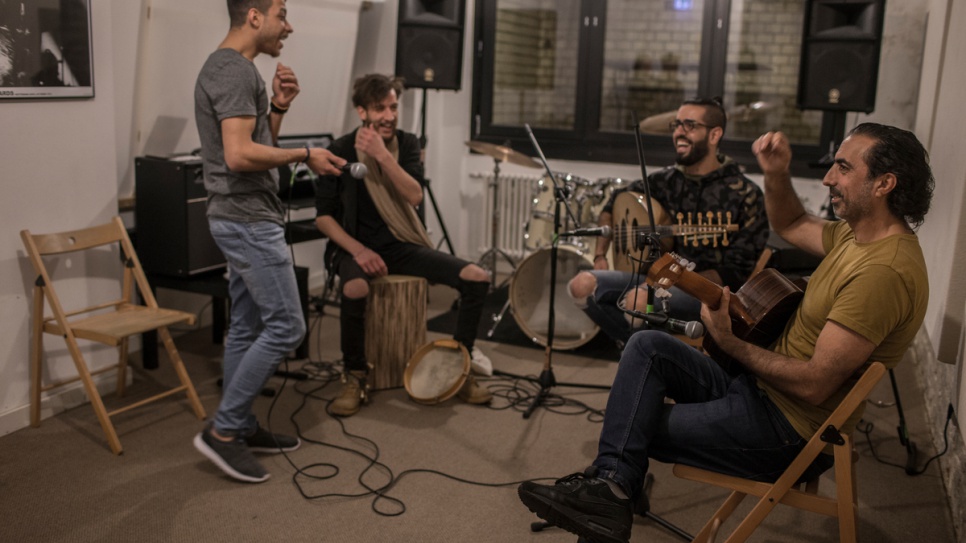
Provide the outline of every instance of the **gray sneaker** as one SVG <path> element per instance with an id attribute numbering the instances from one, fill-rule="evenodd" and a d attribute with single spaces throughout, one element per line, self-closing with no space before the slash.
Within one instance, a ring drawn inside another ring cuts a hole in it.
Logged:
<path id="1" fill-rule="evenodd" d="M 300 438 L 285 435 L 272 433 L 258 425 L 253 433 L 243 438 L 250 451 L 256 453 L 277 453 L 294 451 L 300 447 L 301 443 Z"/>
<path id="2" fill-rule="evenodd" d="M 257 483 L 265 481 L 271 476 L 257 460 L 243 438 L 239 436 L 234 437 L 231 441 L 225 442 L 215 438 L 211 433 L 213 426 L 209 423 L 193 440 L 195 448 L 213 462 L 225 473 L 235 479 L 246 482 Z"/>

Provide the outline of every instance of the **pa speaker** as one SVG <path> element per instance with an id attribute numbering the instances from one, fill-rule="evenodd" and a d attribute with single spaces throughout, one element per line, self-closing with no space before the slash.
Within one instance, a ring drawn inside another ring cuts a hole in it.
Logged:
<path id="1" fill-rule="evenodd" d="M 464 34 L 465 0 L 399 0 L 395 74 L 404 78 L 407 87 L 415 88 L 459 90 L 461 86 L 462 54 Z"/>
<path id="2" fill-rule="evenodd" d="M 806 0 L 797 100 L 798 108 L 831 111 L 853 111 L 872 112 L 875 106 L 879 60 L 885 0 Z"/>

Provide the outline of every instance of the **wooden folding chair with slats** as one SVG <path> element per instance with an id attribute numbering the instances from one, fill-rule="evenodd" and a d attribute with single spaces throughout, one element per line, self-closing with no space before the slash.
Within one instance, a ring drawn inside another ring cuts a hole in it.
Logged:
<path id="1" fill-rule="evenodd" d="M 111 222 L 85 229 L 49 234 L 31 234 L 27 229 L 20 232 L 28 256 L 37 274 L 33 295 L 31 354 L 31 426 L 39 427 L 41 416 L 41 393 L 80 380 L 114 454 L 121 454 L 122 448 L 111 419 L 115 415 L 184 391 L 195 415 L 200 419 L 205 418 L 205 412 L 168 330 L 168 326 L 181 323 L 194 324 L 194 314 L 159 307 L 151 290 L 121 219 L 116 216 Z M 180 385 L 150 397 L 108 412 L 91 376 L 116 368 L 117 376 L 116 393 L 121 397 L 125 391 L 129 336 L 157 330 L 180 381 Z M 73 253 L 108 248 L 114 244 L 120 245 L 121 257 L 111 256 L 124 269 L 120 298 L 76 309 L 65 310 L 45 262 Z M 78 373 L 77 377 L 43 385 L 44 333 L 62 337 Z M 91 372 L 77 340 L 88 340 L 118 348 L 118 364 Z M 52 311 L 53 316 L 45 317 L 45 301 Z M 144 303 L 137 304 L 134 287 Z"/>
<path id="2" fill-rule="evenodd" d="M 863 403 L 887 370 L 881 362 L 872 362 L 855 385 L 781 476 L 773 483 L 763 483 L 678 464 L 673 467 L 673 473 L 679 477 L 732 490 L 730 495 L 695 537 L 693 542 L 712 543 L 720 528 L 748 494 L 756 496 L 760 499 L 725 541 L 731 543 L 746 541 L 778 503 L 821 514 L 838 518 L 841 543 L 852 543 L 856 542 L 856 520 L 857 500 L 852 440 L 851 435 L 841 432 L 842 426 Z M 795 488 L 805 470 L 825 448 L 829 444 L 833 445 L 834 453 L 835 497 L 818 496 L 818 480 L 808 481 L 803 489 Z"/>

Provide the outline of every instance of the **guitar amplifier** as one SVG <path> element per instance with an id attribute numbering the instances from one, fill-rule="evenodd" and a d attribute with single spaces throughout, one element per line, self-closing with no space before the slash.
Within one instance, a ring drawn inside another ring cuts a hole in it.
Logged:
<path id="1" fill-rule="evenodd" d="M 185 161 L 153 157 L 136 157 L 135 162 L 135 201 L 136 249 L 143 268 L 147 273 L 185 277 L 226 267 L 226 260 L 211 236 L 206 215 L 206 192 L 203 181 L 201 159 Z"/>

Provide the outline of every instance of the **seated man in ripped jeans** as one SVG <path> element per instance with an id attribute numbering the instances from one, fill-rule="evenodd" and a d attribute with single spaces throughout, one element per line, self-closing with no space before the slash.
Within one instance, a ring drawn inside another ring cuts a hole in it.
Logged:
<path id="1" fill-rule="evenodd" d="M 434 249 L 414 209 L 423 198 L 423 168 L 417 136 L 398 129 L 398 99 L 403 89 L 401 79 L 372 73 L 358 78 L 354 83 L 352 99 L 363 126 L 334 141 L 329 149 L 337 156 L 351 163 L 360 162 L 367 165 L 365 179 L 355 179 L 348 171 L 339 176 L 323 176 L 318 183 L 316 226 L 330 239 L 326 260 L 341 280 L 342 296 L 340 316 L 342 353 L 345 367 L 342 390 L 329 409 L 334 414 L 347 417 L 355 414 L 366 399 L 368 364 L 365 354 L 365 313 L 370 280 L 391 273 L 417 276 L 458 289 L 461 297 L 454 338 L 470 351 L 472 369 L 478 373 L 492 374 L 492 363 L 474 344 L 486 294 L 489 288 L 489 274 L 479 266 Z M 471 404 L 487 404 L 493 398 L 489 391 L 480 387 L 471 374 L 457 395 Z"/>
<path id="2" fill-rule="evenodd" d="M 696 272 L 716 283 L 737 290 L 747 279 L 766 244 L 769 232 L 762 191 L 757 185 L 742 174 L 740 168 L 732 159 L 717 152 L 726 127 L 726 114 L 719 100 L 713 99 L 695 99 L 683 102 L 671 124 L 677 166 L 663 169 L 648 176 L 651 197 L 672 217 L 679 214 L 705 217 L 708 212 L 726 217 L 730 212 L 731 222 L 739 228 L 728 235 L 728 244 L 683 243 L 680 237 L 674 237 L 673 250 L 680 256 L 694 263 Z M 568 291 L 580 308 L 612 339 L 623 347 L 634 330 L 642 328 L 643 322 L 625 315 L 621 307 L 644 313 L 647 300 L 646 288 L 637 288 L 648 270 L 642 269 L 637 281 L 630 272 L 610 270 L 606 257 L 610 239 L 598 238 L 594 259 L 594 270 L 580 272 L 569 282 Z M 682 321 L 698 320 L 701 303 L 676 288 L 671 288 L 668 315 Z M 644 182 L 638 179 L 626 188 L 614 192 L 598 217 L 599 226 L 614 226 L 613 208 L 617 195 L 627 190 L 645 194 Z"/>

